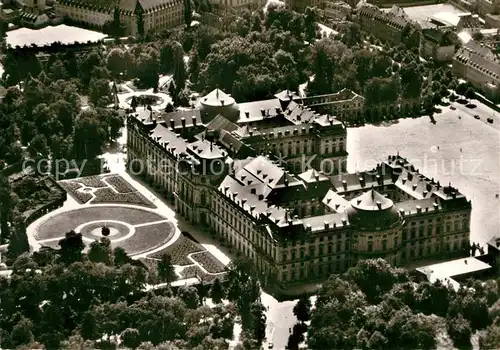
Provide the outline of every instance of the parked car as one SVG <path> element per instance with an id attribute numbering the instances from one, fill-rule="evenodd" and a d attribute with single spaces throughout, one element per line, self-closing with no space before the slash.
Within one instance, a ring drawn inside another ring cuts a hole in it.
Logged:
<path id="1" fill-rule="evenodd" d="M 450 106 L 451 111 L 452 110 L 456 110 L 456 107 L 454 106 Z"/>
<path id="2" fill-rule="evenodd" d="M 494 120 L 493 122 L 493 118 L 489 117 L 491 118 L 487 118 L 487 122 L 493 124 Z"/>
<path id="3" fill-rule="evenodd" d="M 474 114 L 474 118 L 479 120 L 480 118 L 480 116 L 476 114 L 475 116 Z"/>

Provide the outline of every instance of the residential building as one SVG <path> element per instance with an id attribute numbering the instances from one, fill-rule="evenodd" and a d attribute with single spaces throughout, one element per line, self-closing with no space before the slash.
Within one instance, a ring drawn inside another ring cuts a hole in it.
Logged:
<path id="1" fill-rule="evenodd" d="M 357 20 L 365 31 L 375 36 L 381 40 L 389 42 L 395 45 L 399 44 L 405 36 L 414 35 L 414 31 L 411 30 L 414 25 L 404 10 L 396 6 L 393 6 L 390 11 L 386 12 L 374 5 L 367 3 L 361 3 L 357 8 Z"/>
<path id="2" fill-rule="evenodd" d="M 425 59 L 431 58 L 436 61 L 444 62 L 448 61 L 452 61 L 455 51 L 455 43 L 452 37 L 453 33 L 446 31 L 442 31 L 438 29 L 430 28 L 423 30 L 420 38 L 419 55 Z"/>
<path id="3" fill-rule="evenodd" d="M 136 36 L 138 32 L 138 18 L 142 17 L 145 33 L 150 32 L 159 31 L 175 27 L 183 24 L 184 19 L 183 14 L 184 5 L 182 0 L 120 0 L 116 2 L 110 0 L 108 5 L 100 5 L 74 0 L 56 0 L 55 5 L 55 11 L 57 16 L 68 18 L 73 21 L 79 23 L 100 28 L 107 22 L 113 21 L 114 16 L 115 6 L 117 6 L 120 16 L 120 20 L 124 25 L 126 29 L 126 35 Z"/>
<path id="4" fill-rule="evenodd" d="M 453 65 L 452 70 L 455 75 L 466 80 L 472 84 L 478 89 L 482 91 L 485 96 L 493 100 L 497 100 L 499 96 L 498 88 L 500 83 L 500 60 L 497 54 L 490 48 L 484 44 L 480 44 L 471 39 L 470 41 L 458 50 L 453 59 Z"/>
<path id="5" fill-rule="evenodd" d="M 354 174 L 345 174 L 345 169 L 336 169 L 340 174 L 328 174 L 324 164 L 345 156 L 346 133 L 342 125 L 333 117 L 316 113 L 294 101 L 294 94 L 286 91 L 276 95 L 276 100 L 257 101 L 254 105 L 238 104 L 220 90 L 215 90 L 196 108 L 161 115 L 147 110 L 135 112 L 128 117 L 128 161 L 130 170 L 143 175 L 175 204 L 176 211 L 191 223 L 205 227 L 254 263 L 266 283 L 290 284 L 319 281 L 334 273 L 343 272 L 361 259 L 380 257 L 397 266 L 448 256 L 466 255 L 469 247 L 470 202 L 450 184 L 446 186 L 426 177 L 400 156 L 392 156 L 372 170 Z M 298 168 L 294 167 L 295 158 L 305 152 L 321 155 L 319 163 L 305 162 Z M 273 154 L 289 156 L 273 158 Z"/>

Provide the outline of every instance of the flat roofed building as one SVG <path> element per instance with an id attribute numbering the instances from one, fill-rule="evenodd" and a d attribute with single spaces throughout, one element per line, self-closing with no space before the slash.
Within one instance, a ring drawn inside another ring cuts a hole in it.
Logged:
<path id="1" fill-rule="evenodd" d="M 450 283 L 457 292 L 460 287 L 460 283 L 470 278 L 475 278 L 490 273 L 492 270 L 492 266 L 474 257 L 466 257 L 468 258 L 458 259 L 441 263 L 416 268 L 416 270 L 425 276 L 432 283 L 439 280 L 445 284 Z"/>

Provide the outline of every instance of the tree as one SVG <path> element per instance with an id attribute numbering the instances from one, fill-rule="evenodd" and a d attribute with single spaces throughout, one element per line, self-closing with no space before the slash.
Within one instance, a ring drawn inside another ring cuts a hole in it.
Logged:
<path id="1" fill-rule="evenodd" d="M 137 76 L 141 84 L 146 88 L 157 88 L 158 84 L 159 67 L 158 60 L 150 53 L 143 52 L 139 56 L 137 60 Z"/>
<path id="2" fill-rule="evenodd" d="M 296 316 L 299 321 L 304 322 L 308 321 L 310 318 L 311 307 L 311 303 L 310 299 L 306 296 L 304 294 L 298 301 L 294 307 L 293 310 L 294 315 Z"/>
<path id="3" fill-rule="evenodd" d="M 9 237 L 10 229 L 10 222 L 12 215 L 13 205 L 14 205 L 11 193 L 11 188 L 10 183 L 6 177 L 0 174 L 0 242 L 4 242 Z"/>
<path id="4" fill-rule="evenodd" d="M 476 41 L 480 41 L 484 39 L 484 35 L 479 31 L 472 33 L 472 38 Z"/>
<path id="5" fill-rule="evenodd" d="M 192 19 L 193 13 L 191 0 L 184 0 L 184 17 L 185 23 L 188 29 L 190 28 L 192 21 Z"/>
<path id="6" fill-rule="evenodd" d="M 143 11 L 141 10 L 137 11 L 136 9 L 137 30 L 137 33 L 140 38 L 144 37 L 145 31 L 144 26 Z"/>
<path id="7" fill-rule="evenodd" d="M 471 329 L 469 324 L 467 320 L 466 321 L 460 313 L 457 317 L 449 318 L 447 320 L 447 327 L 448 333 L 453 341 L 454 345 L 458 348 L 465 348 L 470 346 Z"/>
<path id="8" fill-rule="evenodd" d="M 165 282 L 170 283 L 176 280 L 176 277 L 175 270 L 172 264 L 170 255 L 165 253 L 161 256 L 161 260 L 158 263 L 158 277 L 159 277 L 161 281 Z"/>
<path id="9" fill-rule="evenodd" d="M 101 262 L 109 266 L 113 264 L 113 256 L 111 248 L 111 243 L 109 239 L 103 236 L 99 241 L 94 241 L 90 244 L 90 248 L 88 252 L 88 257 L 90 261 L 97 263 Z"/>
<path id="10" fill-rule="evenodd" d="M 492 324 L 480 335 L 479 340 L 479 348 L 482 350 L 487 350 L 494 349 L 498 348 L 498 344 L 500 344 L 500 326 L 497 324 Z"/>
<path id="11" fill-rule="evenodd" d="M 456 89 L 457 94 L 461 95 L 465 95 L 465 94 L 467 90 L 467 84 L 465 83 L 462 83 L 458 84 L 458 85 Z"/>
<path id="12" fill-rule="evenodd" d="M 139 331 L 136 329 L 131 328 L 127 328 L 127 329 L 123 331 L 121 335 L 121 339 L 123 340 L 123 344 L 127 347 L 132 349 L 136 349 L 141 344 L 141 340 Z"/>
<path id="13" fill-rule="evenodd" d="M 33 341 L 33 325 L 32 321 L 26 318 L 22 317 L 15 325 L 12 331 L 11 338 L 12 344 L 16 347 L 20 345 L 28 344 Z"/>
<path id="14" fill-rule="evenodd" d="M 266 322 L 265 308 L 260 300 L 256 300 L 251 306 L 250 312 L 251 316 L 251 328 L 252 336 L 258 343 L 262 343 L 265 338 Z"/>
<path id="15" fill-rule="evenodd" d="M 61 258 L 65 263 L 70 264 L 81 259 L 81 254 L 85 246 L 83 240 L 81 233 L 77 233 L 72 230 L 65 234 L 65 238 L 59 241 L 59 245 L 61 248 L 60 252 Z"/>
<path id="16" fill-rule="evenodd" d="M 373 301 L 380 300 L 380 297 L 386 292 L 390 290 L 397 281 L 403 282 L 407 280 L 407 276 L 404 275 L 403 272 L 393 268 L 383 259 L 372 259 L 368 260 L 362 260 L 354 267 L 349 269 L 347 273 L 350 279 L 352 279 L 366 295 L 368 300 Z"/>
<path id="17" fill-rule="evenodd" d="M 224 296 L 224 290 L 222 284 L 218 278 L 216 278 L 213 283 L 210 290 L 210 298 L 211 296 L 213 302 L 217 304 L 221 303 Z"/>
<path id="18" fill-rule="evenodd" d="M 107 68 L 114 77 L 118 77 L 121 73 L 125 72 L 126 68 L 125 56 L 124 51 L 118 48 L 113 48 L 109 53 L 107 57 Z"/>
<path id="19" fill-rule="evenodd" d="M 183 300 L 187 308 L 192 309 L 196 309 L 199 305 L 200 303 L 198 294 L 196 288 L 192 286 L 183 286 L 179 288 L 178 293 L 179 297 Z"/>
<path id="20" fill-rule="evenodd" d="M 47 140 L 45 136 L 42 134 L 38 134 L 30 141 L 28 149 L 29 152 L 32 157 L 36 157 L 38 153 L 43 156 L 47 156 L 49 152 L 49 148 L 47 144 Z"/>
<path id="21" fill-rule="evenodd" d="M 75 121 L 75 125 L 73 133 L 73 148 L 74 156 L 78 159 L 83 159 L 92 160 L 102 153 L 102 149 L 106 141 L 107 141 L 106 134 L 102 121 L 95 111 L 96 110 L 88 109 L 80 112 Z"/>
<path id="22" fill-rule="evenodd" d="M 122 247 L 115 247 L 113 251 L 113 259 L 115 267 L 120 267 L 124 265 L 132 262 L 132 260 L 125 251 Z"/>
<path id="23" fill-rule="evenodd" d="M 10 234 L 10 240 L 7 249 L 7 255 L 9 259 L 13 260 L 25 252 L 29 252 L 29 248 L 30 249 L 27 235 L 24 220 L 21 215 L 14 215 L 13 223 L 12 228 Z"/>
<path id="24" fill-rule="evenodd" d="M 92 78 L 89 85 L 89 99 L 91 103 L 95 106 L 100 107 L 104 107 L 108 105 L 111 101 L 111 90 L 107 79 L 96 79 Z"/>
<path id="25" fill-rule="evenodd" d="M 466 98 L 470 99 L 474 99 L 476 96 L 474 89 L 471 87 L 469 87 L 465 92 L 465 94 Z"/>
<path id="26" fill-rule="evenodd" d="M 175 82 L 176 89 L 176 94 L 180 92 L 185 85 L 186 77 L 186 72 L 184 58 L 184 54 L 181 43 L 176 42 L 173 46 L 173 78 Z"/>

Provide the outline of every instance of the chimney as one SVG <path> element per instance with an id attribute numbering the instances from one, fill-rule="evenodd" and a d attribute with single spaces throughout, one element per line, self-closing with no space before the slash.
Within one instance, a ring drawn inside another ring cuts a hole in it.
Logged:
<path id="1" fill-rule="evenodd" d="M 436 185 L 437 186 L 437 190 L 440 190 L 441 186 L 439 180 Z"/>
<path id="2" fill-rule="evenodd" d="M 182 117 L 181 120 L 182 128 L 185 129 L 186 125 L 186 121 L 184 117 Z"/>
<path id="3" fill-rule="evenodd" d="M 365 187 L 365 181 L 363 177 L 359 177 L 359 180 L 361 187 Z"/>
<path id="4" fill-rule="evenodd" d="M 252 213 L 255 209 L 256 208 L 255 205 L 251 205 L 253 206 L 250 206 L 250 210 Z"/>
<path id="5" fill-rule="evenodd" d="M 288 219 L 288 223 L 290 227 L 291 226 L 293 225 L 293 220 L 292 219 Z"/>
<path id="6" fill-rule="evenodd" d="M 221 106 L 224 106 L 224 100 L 222 99 L 219 101 L 221 102 Z"/>
<path id="7" fill-rule="evenodd" d="M 348 181 L 344 180 L 342 182 L 344 190 L 347 191 L 347 182 Z"/>
<path id="8" fill-rule="evenodd" d="M 238 192 L 234 192 L 233 194 L 233 198 L 236 198 L 238 196 Z"/>
<path id="9" fill-rule="evenodd" d="M 383 209 L 382 208 L 381 203 L 382 202 L 378 201 L 376 203 L 379 210 Z"/>
<path id="10" fill-rule="evenodd" d="M 241 201 L 242 205 L 243 206 L 247 201 L 246 197 L 245 199 L 244 197 Z"/>
<path id="11" fill-rule="evenodd" d="M 288 186 L 289 182 L 288 184 L 288 179 L 285 179 L 284 183 L 287 188 Z"/>
<path id="12" fill-rule="evenodd" d="M 342 224 L 345 226 L 347 224 L 347 220 L 344 218 L 342 218 Z"/>
<path id="13" fill-rule="evenodd" d="M 324 226 L 325 230 L 329 229 L 329 224 L 326 220 L 324 223 Z"/>
<path id="14" fill-rule="evenodd" d="M 195 128 L 197 124 L 196 117 L 196 116 L 192 116 L 192 124 Z"/>
<path id="15" fill-rule="evenodd" d="M 399 211 L 400 215 L 403 216 L 405 215 L 405 210 L 401 208 Z"/>
<path id="16" fill-rule="evenodd" d="M 434 204 L 433 202 L 433 206 L 434 210 L 438 210 L 439 208 L 439 207 L 438 203 L 435 202 Z"/>
<path id="17" fill-rule="evenodd" d="M 256 194 L 256 189 L 254 188 L 251 189 L 251 194 Z"/>
<path id="18" fill-rule="evenodd" d="M 247 111 L 245 111 L 245 114 L 246 118 L 249 118 L 249 112 Z"/>
<path id="19" fill-rule="evenodd" d="M 422 211 L 422 210 L 421 206 L 416 205 L 418 206 L 416 206 L 417 213 L 421 213 Z"/>
<path id="20" fill-rule="evenodd" d="M 312 228 L 311 224 L 307 224 L 306 229 L 306 231 L 310 232 L 311 230 L 312 232 Z"/>
<path id="21" fill-rule="evenodd" d="M 264 109 L 262 108 L 259 110 L 261 111 L 261 115 L 264 116 L 266 115 L 266 113 Z"/>
<path id="22" fill-rule="evenodd" d="M 170 126 L 173 131 L 175 127 L 175 123 L 174 119 L 170 119 Z"/>
<path id="23" fill-rule="evenodd" d="M 451 193 L 452 198 L 455 199 L 456 199 L 456 193 L 457 192 L 453 191 Z"/>
<path id="24" fill-rule="evenodd" d="M 275 110 L 276 110 L 276 114 L 281 114 L 281 108 L 280 107 L 276 107 Z"/>
<path id="25" fill-rule="evenodd" d="M 263 194 L 259 194 L 258 198 L 260 202 L 261 201 L 264 199 L 264 195 Z"/>

